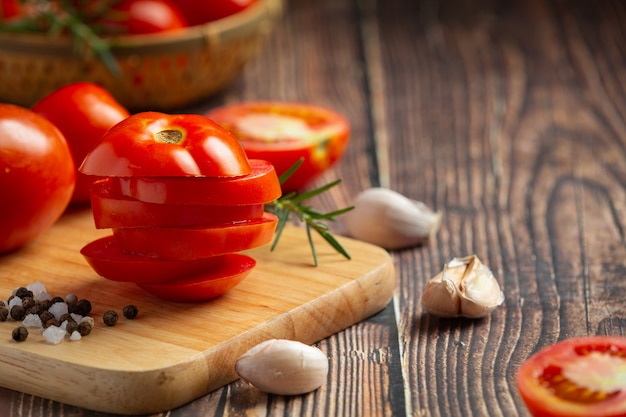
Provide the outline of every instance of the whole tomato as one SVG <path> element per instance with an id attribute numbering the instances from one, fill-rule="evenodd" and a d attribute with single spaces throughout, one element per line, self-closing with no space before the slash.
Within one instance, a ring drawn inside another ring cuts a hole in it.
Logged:
<path id="1" fill-rule="evenodd" d="M 536 417 L 626 417 L 626 338 L 613 336 L 589 336 L 565 340 L 545 348 L 529 358 L 522 364 L 518 372 L 516 381 L 518 389 L 531 414 Z"/>
<path id="2" fill-rule="evenodd" d="M 333 110 L 314 104 L 287 102 L 243 102 L 212 109 L 206 115 L 235 135 L 244 148 L 248 158 L 267 160 L 275 166 L 278 175 L 282 175 L 300 160 L 304 161 L 288 180 L 282 184 L 283 192 L 299 191 L 312 182 L 341 158 L 349 141 L 350 129 L 348 121 L 341 115 Z"/>
<path id="3" fill-rule="evenodd" d="M 0 104 L 0 193 L 2 200 L 0 207 L 0 253 L 17 249 L 35 238 L 55 223 L 65 210 L 70 200 L 75 184 L 75 168 L 68 145 L 61 132 L 48 120 L 28 109 L 8 104 Z"/>
<path id="4" fill-rule="evenodd" d="M 156 33 L 184 28 L 188 26 L 186 19 L 175 3 L 168 0 L 121 0 L 113 5 L 110 9 L 97 24 L 103 27 L 104 32 L 108 34 L 128 34 L 132 35 Z"/>
<path id="5" fill-rule="evenodd" d="M 99 141 L 102 136 L 113 126 L 129 116 L 129 112 L 105 89 L 95 84 L 86 82 L 77 82 L 61 87 L 42 99 L 32 107 L 33 111 L 41 115 L 53 123 L 62 133 L 68 143 L 76 167 L 80 166 L 85 156 Z M 90 199 L 90 186 L 97 178 L 77 172 L 76 185 L 71 201 L 72 204 L 88 203 Z"/>
<path id="6" fill-rule="evenodd" d="M 189 25 L 198 25 L 220 19 L 231 15 L 241 11 L 254 4 L 257 0 L 174 0 L 185 17 Z"/>

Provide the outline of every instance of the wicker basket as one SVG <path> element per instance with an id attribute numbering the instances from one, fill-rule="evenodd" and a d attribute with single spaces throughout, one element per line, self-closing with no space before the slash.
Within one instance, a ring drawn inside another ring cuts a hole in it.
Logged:
<path id="1" fill-rule="evenodd" d="M 0 33 L 0 102 L 12 103 L 28 107 L 58 87 L 74 81 L 90 81 L 101 85 L 109 90 L 117 100 L 132 111 L 145 110 L 171 110 L 190 105 L 228 86 L 240 72 L 246 62 L 256 53 L 282 11 L 282 0 L 260 0 L 243 11 L 217 21 L 174 32 L 151 35 L 121 36 L 112 39 L 112 50 L 122 70 L 122 76 L 113 76 L 99 59 L 86 60 L 75 54 L 72 40 L 64 38 L 51 38 L 45 35 Z"/>

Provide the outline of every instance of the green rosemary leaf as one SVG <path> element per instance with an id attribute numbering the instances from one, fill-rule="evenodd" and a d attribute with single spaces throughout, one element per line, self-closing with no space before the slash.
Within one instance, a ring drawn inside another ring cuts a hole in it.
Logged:
<path id="1" fill-rule="evenodd" d="M 279 180 L 280 184 L 284 184 L 302 164 L 304 162 L 304 158 L 301 157 L 289 169 L 279 176 Z"/>
<path id="2" fill-rule="evenodd" d="M 311 249 L 314 262 L 314 266 L 318 267 L 318 260 L 316 251 L 314 243 L 312 237 L 311 232 L 311 228 L 309 224 L 307 224 L 306 228 L 307 236 Z"/>
<path id="3" fill-rule="evenodd" d="M 276 228 L 275 237 L 271 247 L 270 252 L 274 250 L 281 236 L 285 226 L 289 218 L 289 210 L 279 210 L 275 213 L 278 218 L 278 222 Z"/>
<path id="4" fill-rule="evenodd" d="M 324 232 L 319 232 L 320 235 L 338 252 L 350 261 L 351 257 L 347 251 L 343 247 L 336 239 L 332 234 L 326 231 Z"/>
<path id="5" fill-rule="evenodd" d="M 334 187 L 340 183 L 342 179 L 338 179 L 334 181 L 318 188 L 293 197 L 290 200 L 294 203 L 300 203 L 300 202 L 311 198 L 321 194 Z"/>

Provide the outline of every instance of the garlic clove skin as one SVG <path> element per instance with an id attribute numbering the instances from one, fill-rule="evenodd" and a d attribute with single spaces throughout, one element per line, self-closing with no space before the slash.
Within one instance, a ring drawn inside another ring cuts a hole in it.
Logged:
<path id="1" fill-rule="evenodd" d="M 504 302 L 504 296 L 497 281 L 489 268 L 480 262 L 476 254 L 463 258 L 455 258 L 445 265 L 443 270 L 429 281 L 426 286 L 421 299 L 422 308 L 428 313 L 444 317 L 453 317 L 460 316 L 470 318 L 480 318 L 486 316 Z M 446 286 L 446 292 L 441 289 L 444 282 Z"/>
<path id="2" fill-rule="evenodd" d="M 326 381 L 329 367 L 327 356 L 318 348 L 295 341 L 283 339 L 271 339 L 256 345 L 241 356 L 235 363 L 235 370 L 241 379 L 251 384 L 261 391 L 272 394 L 283 395 L 300 395 L 316 390 Z"/>
<path id="3" fill-rule="evenodd" d="M 375 187 L 363 191 L 356 196 L 353 201 L 354 209 L 343 215 L 343 221 L 349 235 L 357 239 L 377 245 L 389 250 L 400 249 L 419 245 L 424 243 L 433 237 L 439 229 L 441 220 L 441 214 L 432 210 L 423 203 L 412 200 L 397 192 L 386 188 Z"/>

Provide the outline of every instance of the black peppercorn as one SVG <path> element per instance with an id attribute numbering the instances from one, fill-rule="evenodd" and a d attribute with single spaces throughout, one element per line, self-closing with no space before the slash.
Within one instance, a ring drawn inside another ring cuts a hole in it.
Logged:
<path id="1" fill-rule="evenodd" d="M 67 306 L 70 313 L 74 313 L 83 316 L 88 316 L 90 313 L 92 308 L 91 304 L 88 300 L 84 299 L 80 299 L 75 303 Z"/>
<path id="2" fill-rule="evenodd" d="M 58 296 L 54 296 L 50 301 L 51 301 L 51 304 L 53 304 L 61 302 L 65 302 L 65 301 L 62 297 Z"/>
<path id="3" fill-rule="evenodd" d="M 77 296 L 73 294 L 67 294 L 65 300 L 66 304 L 68 304 L 68 306 L 76 304 L 78 300 Z"/>
<path id="4" fill-rule="evenodd" d="M 19 287 L 15 292 L 15 296 L 16 296 L 22 299 L 26 297 L 28 297 L 32 298 L 33 296 L 33 292 L 24 287 Z"/>
<path id="5" fill-rule="evenodd" d="M 26 314 L 24 307 L 20 305 L 15 305 L 11 308 L 10 312 L 11 316 L 14 320 L 19 321 L 23 320 Z"/>
<path id="6" fill-rule="evenodd" d="M 67 322 L 66 329 L 67 333 L 71 335 L 73 332 L 78 330 L 79 325 L 73 320 L 68 320 Z"/>
<path id="7" fill-rule="evenodd" d="M 40 318 L 42 323 L 45 323 L 52 318 L 54 318 L 54 315 L 47 310 L 43 310 L 39 315 Z"/>
<path id="8" fill-rule="evenodd" d="M 41 309 L 43 310 L 47 310 L 52 304 L 51 300 L 41 300 L 38 302 Z"/>
<path id="9" fill-rule="evenodd" d="M 6 305 L 2 305 L 1 307 L 0 305 L 0 322 L 3 322 L 7 320 L 9 313 L 8 307 Z"/>
<path id="10" fill-rule="evenodd" d="M 18 342 L 25 341 L 28 336 L 28 331 L 26 327 L 22 326 L 15 328 L 12 332 L 12 339 Z"/>
<path id="11" fill-rule="evenodd" d="M 43 322 L 43 319 L 42 322 L 43 328 L 47 328 L 51 326 L 58 326 L 59 324 L 57 320 L 53 315 L 52 317 L 47 320 L 48 321 Z"/>
<path id="12" fill-rule="evenodd" d="M 108 311 L 104 313 L 103 318 L 104 323 L 108 326 L 113 326 L 117 323 L 118 319 L 118 314 L 113 310 L 108 310 Z"/>
<path id="13" fill-rule="evenodd" d="M 128 305 L 123 308 L 123 314 L 127 319 L 131 319 L 131 320 L 136 318 L 138 314 L 138 308 L 134 305 Z"/>
<path id="14" fill-rule="evenodd" d="M 84 337 L 85 336 L 89 335 L 92 330 L 92 326 L 89 322 L 83 321 L 78 325 L 77 331 L 78 329 L 79 334 Z"/>

